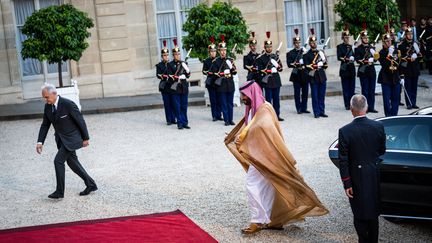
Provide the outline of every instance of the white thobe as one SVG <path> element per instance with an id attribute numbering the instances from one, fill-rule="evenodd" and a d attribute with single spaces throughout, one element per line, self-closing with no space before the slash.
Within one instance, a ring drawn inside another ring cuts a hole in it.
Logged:
<path id="1" fill-rule="evenodd" d="M 251 223 L 263 223 L 265 224 L 270 223 L 270 218 L 275 194 L 275 190 L 272 184 L 252 165 L 250 165 L 246 176 L 246 186 L 248 201 L 249 206 L 251 215 Z M 252 112 L 249 112 L 248 123 L 252 120 Z"/>

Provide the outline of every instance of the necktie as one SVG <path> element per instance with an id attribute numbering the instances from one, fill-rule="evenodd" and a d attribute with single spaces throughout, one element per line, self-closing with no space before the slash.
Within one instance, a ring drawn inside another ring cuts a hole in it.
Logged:
<path id="1" fill-rule="evenodd" d="M 52 108 L 53 114 L 54 116 L 56 113 L 56 108 L 54 104 L 53 106 L 53 110 Z"/>

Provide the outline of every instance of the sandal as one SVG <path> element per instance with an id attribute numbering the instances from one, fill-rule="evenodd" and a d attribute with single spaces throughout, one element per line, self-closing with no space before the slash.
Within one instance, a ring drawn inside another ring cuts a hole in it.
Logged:
<path id="1" fill-rule="evenodd" d="M 251 223 L 249 226 L 249 227 L 243 229 L 240 231 L 244 234 L 252 234 L 260 231 L 265 228 L 265 225 L 260 223 Z"/>

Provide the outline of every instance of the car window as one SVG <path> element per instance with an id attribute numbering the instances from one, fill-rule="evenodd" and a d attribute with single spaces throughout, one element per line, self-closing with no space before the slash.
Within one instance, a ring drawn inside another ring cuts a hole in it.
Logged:
<path id="1" fill-rule="evenodd" d="M 420 151 L 432 152 L 432 124 L 430 124 L 430 120 L 422 119 L 396 119 L 392 120 L 387 120 L 383 121 L 385 129 L 386 135 L 386 145 L 387 149 L 401 150 Z"/>

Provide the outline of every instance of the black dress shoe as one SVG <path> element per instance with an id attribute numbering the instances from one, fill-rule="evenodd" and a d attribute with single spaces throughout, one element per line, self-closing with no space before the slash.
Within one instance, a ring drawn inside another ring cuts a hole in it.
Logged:
<path id="1" fill-rule="evenodd" d="M 301 111 L 297 111 L 297 114 L 302 114 L 302 112 Z"/>
<path id="2" fill-rule="evenodd" d="M 374 113 L 378 113 L 378 111 L 376 110 L 370 110 L 367 112 Z"/>
<path id="3" fill-rule="evenodd" d="M 174 124 L 171 122 L 167 122 L 167 124 L 168 126 Z"/>
<path id="4" fill-rule="evenodd" d="M 416 109 L 420 109 L 419 108 L 417 105 L 413 105 L 412 108 Z"/>
<path id="5" fill-rule="evenodd" d="M 54 192 L 48 196 L 48 198 L 55 199 L 59 199 L 64 197 L 64 195 L 56 191 Z"/>
<path id="6" fill-rule="evenodd" d="M 191 127 L 187 125 L 182 126 L 186 129 L 190 129 Z"/>
<path id="7" fill-rule="evenodd" d="M 321 116 L 317 115 L 314 115 L 314 118 L 319 118 Z"/>
<path id="8" fill-rule="evenodd" d="M 213 122 L 217 121 L 217 118 L 213 118 L 212 120 Z"/>
<path id="9" fill-rule="evenodd" d="M 409 106 L 407 106 L 408 111 L 409 110 L 413 109 L 413 107 Z"/>
<path id="10" fill-rule="evenodd" d="M 86 187 L 85 190 L 79 193 L 80 196 L 84 196 L 89 194 L 93 191 L 94 191 L 98 190 L 97 186 L 92 186 L 90 187 Z"/>
<path id="11" fill-rule="evenodd" d="M 183 126 L 178 126 L 178 129 L 181 130 L 183 129 Z"/>
<path id="12" fill-rule="evenodd" d="M 229 126 L 231 124 L 227 122 L 224 123 L 225 126 Z"/>
<path id="13" fill-rule="evenodd" d="M 319 115 L 322 117 L 328 117 L 328 115 L 324 113 Z"/>
<path id="14" fill-rule="evenodd" d="M 305 111 L 302 111 L 302 113 L 311 113 L 311 112 L 307 110 L 303 110 Z"/>
<path id="15" fill-rule="evenodd" d="M 345 110 L 350 110 L 350 108 L 349 107 L 345 107 Z"/>
<path id="16" fill-rule="evenodd" d="M 284 121 L 284 119 L 280 117 L 278 117 L 278 121 Z"/>
<path id="17" fill-rule="evenodd" d="M 228 124 L 233 125 L 234 125 L 236 124 L 232 121 Z"/>
<path id="18" fill-rule="evenodd" d="M 215 119 L 219 120 L 217 121 L 223 121 L 224 119 L 220 117 Z"/>
<path id="19" fill-rule="evenodd" d="M 399 106 L 404 106 L 405 104 L 401 102 L 399 102 Z"/>

